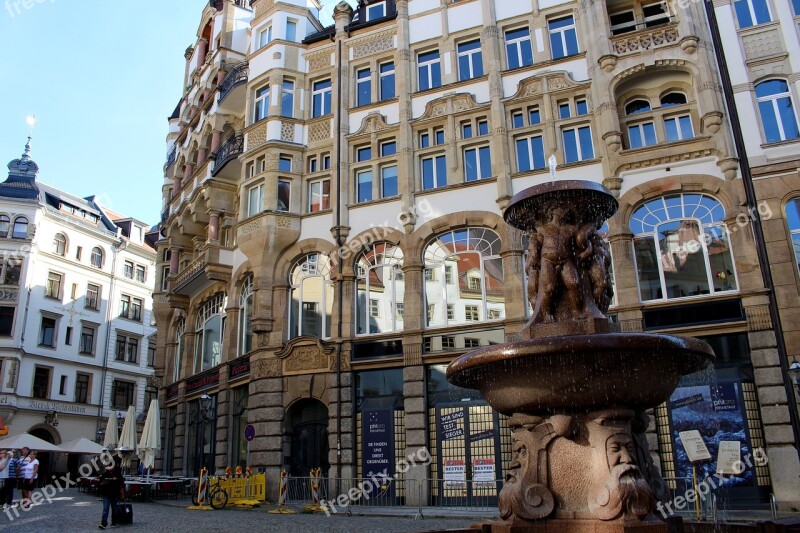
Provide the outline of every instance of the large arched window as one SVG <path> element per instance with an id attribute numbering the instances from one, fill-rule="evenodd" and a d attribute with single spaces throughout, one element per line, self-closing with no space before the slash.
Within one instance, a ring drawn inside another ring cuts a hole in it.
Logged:
<path id="1" fill-rule="evenodd" d="M 252 321 L 254 309 L 253 276 L 251 275 L 246 278 L 242 284 L 241 290 L 238 323 L 238 330 L 237 355 L 241 356 L 248 353 L 252 350 L 252 338 L 253 340 Z"/>
<path id="2" fill-rule="evenodd" d="M 784 80 L 768 80 L 755 85 L 755 90 L 766 142 L 769 143 L 797 139 L 800 135 L 792 97 L 790 93 L 788 83 Z"/>
<path id="3" fill-rule="evenodd" d="M 28 234 L 28 221 L 26 217 L 20 216 L 14 220 L 12 238 L 17 239 L 26 239 Z"/>
<path id="4" fill-rule="evenodd" d="M 296 262 L 290 273 L 290 292 L 289 337 L 293 338 L 304 335 L 327 338 L 331 335 L 331 320 L 333 305 L 333 288 L 330 277 L 331 264 L 327 255 L 319 253 L 309 254 Z"/>
<path id="5" fill-rule="evenodd" d="M 226 318 L 224 312 L 226 304 L 226 297 L 224 293 L 218 293 L 206 301 L 198 311 L 196 326 L 195 349 L 195 372 L 200 372 L 211 368 L 221 363 L 221 352 Z"/>
<path id="6" fill-rule="evenodd" d="M 685 193 L 661 197 L 647 202 L 636 209 L 631 217 L 630 226 L 634 236 L 634 246 L 641 301 L 646 301 L 712 294 L 737 289 L 737 283 L 727 230 L 723 222 L 725 210 L 717 200 L 707 195 Z"/>
<path id="7" fill-rule="evenodd" d="M 800 268 L 800 198 L 794 198 L 787 203 L 786 210 L 786 214 L 789 227 L 792 245 L 794 253 L 795 263 L 799 270 Z"/>
<path id="8" fill-rule="evenodd" d="M 441 234 L 426 246 L 424 257 L 425 267 L 424 273 L 426 305 L 426 326 L 439 327 L 460 324 L 467 324 L 505 318 L 505 306 L 503 289 L 504 281 L 500 252 L 501 242 L 499 236 L 492 230 L 481 228 L 466 228 Z"/>
<path id="9" fill-rule="evenodd" d="M 183 340 L 185 329 L 185 320 L 181 317 L 176 327 L 176 345 L 174 358 L 173 375 L 173 383 L 176 383 L 180 378 L 181 367 L 182 363 L 183 347 L 184 347 Z"/>
<path id="10" fill-rule="evenodd" d="M 399 247 L 385 242 L 371 244 L 357 259 L 356 334 L 375 334 L 403 330 L 404 310 L 403 303 L 405 286 L 402 269 L 403 255 Z"/>

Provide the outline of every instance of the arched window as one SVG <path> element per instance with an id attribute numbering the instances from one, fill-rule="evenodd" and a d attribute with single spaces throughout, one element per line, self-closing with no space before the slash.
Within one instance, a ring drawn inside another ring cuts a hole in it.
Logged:
<path id="1" fill-rule="evenodd" d="M 180 379 L 180 375 L 182 363 L 183 347 L 184 347 L 183 340 L 185 329 L 185 321 L 182 317 L 178 322 L 176 329 L 176 345 L 174 358 L 173 377 L 173 383 L 176 383 Z"/>
<path id="2" fill-rule="evenodd" d="M 10 218 L 6 215 L 0 215 L 0 238 L 7 238 L 9 230 L 10 224 Z"/>
<path id="3" fill-rule="evenodd" d="M 651 106 L 647 100 L 640 99 L 636 99 L 628 103 L 625 107 L 625 111 L 626 115 L 631 115 L 639 113 L 651 111 Z"/>
<path id="4" fill-rule="evenodd" d="M 634 236 L 634 246 L 641 301 L 645 301 L 711 294 L 737 289 L 737 281 L 726 227 L 723 222 L 724 210 L 721 204 L 711 196 L 685 193 L 661 197 L 647 202 L 636 209 L 631 217 L 630 226 Z"/>
<path id="5" fill-rule="evenodd" d="M 12 234 L 12 238 L 17 239 L 26 239 L 28 232 L 28 221 L 26 217 L 20 216 L 15 219 Z"/>
<path id="6" fill-rule="evenodd" d="M 104 255 L 102 249 L 99 247 L 93 247 L 90 260 L 91 261 L 91 265 L 97 268 L 102 268 Z"/>
<path id="7" fill-rule="evenodd" d="M 356 334 L 375 334 L 403 330 L 404 316 L 403 300 L 405 287 L 402 269 L 403 255 L 399 247 L 385 242 L 371 244 L 357 259 Z"/>
<path id="8" fill-rule="evenodd" d="M 786 215 L 789 227 L 791 239 L 796 264 L 799 270 L 800 268 L 800 198 L 794 198 L 787 203 L 786 210 Z"/>
<path id="9" fill-rule="evenodd" d="M 237 355 L 240 356 L 249 353 L 252 349 L 252 341 L 253 337 L 252 322 L 254 311 L 253 277 L 250 275 L 244 281 L 241 288 L 240 302 L 238 322 L 238 328 Z"/>
<path id="10" fill-rule="evenodd" d="M 504 281 L 500 252 L 501 242 L 499 236 L 492 230 L 481 228 L 466 228 L 441 234 L 426 246 L 424 257 L 425 272 L 426 322 L 427 327 L 438 327 L 482 322 L 488 320 L 504 318 L 505 312 L 503 287 Z"/>
<path id="11" fill-rule="evenodd" d="M 330 337 L 331 321 L 334 291 L 330 278 L 331 263 L 327 255 L 319 253 L 312 253 L 296 262 L 290 273 L 290 292 L 289 339 L 304 335 L 326 338 Z"/>
<path id="12" fill-rule="evenodd" d="M 687 104 L 687 100 L 686 96 L 682 93 L 678 92 L 669 92 L 660 97 L 660 101 L 661 107 L 670 107 L 674 106 Z"/>
<path id="13" fill-rule="evenodd" d="M 54 238 L 52 252 L 63 257 L 66 253 L 67 239 L 62 233 L 57 233 Z"/>
<path id="14" fill-rule="evenodd" d="M 224 293 L 218 293 L 206 301 L 199 310 L 196 325 L 195 350 L 195 373 L 209 369 L 221 363 L 221 352 L 226 318 L 224 312 L 226 304 L 226 297 Z"/>
<path id="15" fill-rule="evenodd" d="M 778 142 L 793 139 L 797 139 L 800 135 L 792 97 L 790 93 L 788 83 L 783 80 L 768 80 L 755 85 L 755 91 L 765 137 L 767 143 Z"/>

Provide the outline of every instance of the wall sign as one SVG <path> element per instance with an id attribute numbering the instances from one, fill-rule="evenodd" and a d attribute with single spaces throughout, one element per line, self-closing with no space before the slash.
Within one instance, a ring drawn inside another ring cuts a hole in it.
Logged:
<path id="1" fill-rule="evenodd" d="M 393 477 L 395 473 L 395 456 L 394 443 L 393 410 L 374 410 L 362 412 L 362 436 L 363 448 L 362 452 L 363 462 L 362 467 L 363 477 L 368 477 L 372 475 L 383 474 Z"/>
<path id="2" fill-rule="evenodd" d="M 219 372 L 218 369 L 211 372 L 199 375 L 189 379 L 186 382 L 186 387 L 185 391 L 187 395 L 216 386 L 219 382 Z"/>
<path id="3" fill-rule="evenodd" d="M 228 381 L 239 379 L 250 375 L 250 363 L 249 358 L 245 357 L 246 358 L 240 358 L 228 364 Z"/>

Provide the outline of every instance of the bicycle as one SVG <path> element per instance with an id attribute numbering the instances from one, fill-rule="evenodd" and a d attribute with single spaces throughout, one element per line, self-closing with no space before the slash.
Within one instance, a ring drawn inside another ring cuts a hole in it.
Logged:
<path id="1" fill-rule="evenodd" d="M 209 505 L 216 510 L 222 509 L 227 505 L 228 499 L 228 494 L 220 485 L 219 480 L 209 481 L 209 485 L 207 490 L 205 499 L 201 502 L 198 501 L 198 495 L 197 491 L 192 491 L 192 501 L 193 505 L 197 506 L 201 503 L 205 505 Z"/>

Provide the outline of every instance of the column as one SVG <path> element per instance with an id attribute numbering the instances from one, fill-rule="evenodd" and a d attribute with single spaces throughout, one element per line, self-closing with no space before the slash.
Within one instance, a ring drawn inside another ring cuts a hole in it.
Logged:
<path id="1" fill-rule="evenodd" d="M 222 134 L 221 130 L 213 130 L 210 151 L 213 154 L 219 149 L 221 141 L 221 134 Z"/>
<path id="2" fill-rule="evenodd" d="M 184 174 L 182 182 L 182 186 L 189 182 L 193 174 L 194 166 L 193 164 L 189 163 L 187 163 L 184 168 Z"/>
<path id="3" fill-rule="evenodd" d="M 170 247 L 170 261 L 169 265 L 171 276 L 175 276 L 178 274 L 180 255 L 182 250 L 178 247 Z"/>
<path id="4" fill-rule="evenodd" d="M 198 70 L 204 65 L 207 52 L 208 48 L 208 41 L 204 38 L 199 39 L 196 47 L 197 53 L 197 61 L 196 65 Z"/>
<path id="5" fill-rule="evenodd" d="M 207 237 L 209 242 L 216 242 L 219 240 L 220 218 L 220 212 L 213 211 L 209 213 L 210 218 L 208 226 L 208 233 Z"/>

